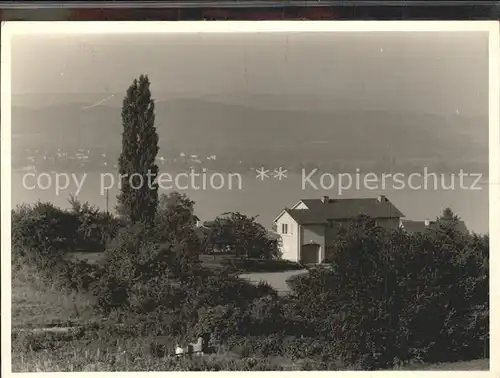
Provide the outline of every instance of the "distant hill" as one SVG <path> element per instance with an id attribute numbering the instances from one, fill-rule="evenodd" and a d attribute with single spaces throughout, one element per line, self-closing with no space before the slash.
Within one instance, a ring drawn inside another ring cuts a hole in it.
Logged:
<path id="1" fill-rule="evenodd" d="M 230 103 L 224 103 L 221 99 L 213 98 L 209 100 L 196 98 L 160 99 L 156 105 L 156 124 L 160 138 L 160 154 L 175 156 L 182 152 L 202 156 L 217 155 L 221 158 L 232 161 L 251 161 L 256 164 L 280 164 L 321 163 L 335 161 L 354 162 L 375 161 L 391 161 L 391 156 L 396 157 L 397 161 L 410 164 L 414 161 L 430 161 L 448 166 L 461 162 L 479 165 L 487 170 L 488 156 L 488 119 L 455 116 L 449 117 L 393 111 L 373 110 L 356 110 L 353 103 L 348 109 L 328 109 L 328 103 L 314 105 L 299 100 L 296 105 L 289 101 L 265 101 L 258 97 L 247 99 L 247 106 L 236 98 Z M 120 108 L 121 98 L 116 98 L 89 109 L 84 109 L 92 101 L 56 104 L 41 107 L 27 106 L 13 106 L 12 114 L 13 154 L 23 153 L 23 148 L 36 146 L 41 147 L 69 146 L 92 147 L 100 145 L 113 153 L 120 151 L 122 130 Z"/>

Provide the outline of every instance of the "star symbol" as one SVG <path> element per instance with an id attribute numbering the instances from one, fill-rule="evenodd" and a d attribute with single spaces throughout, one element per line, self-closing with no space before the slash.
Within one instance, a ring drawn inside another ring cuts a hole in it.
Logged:
<path id="1" fill-rule="evenodd" d="M 265 178 L 269 178 L 269 174 L 268 176 L 269 170 L 267 170 L 263 167 L 260 168 L 256 170 L 257 173 L 256 178 L 259 178 L 260 180 L 264 180 Z"/>
<path id="2" fill-rule="evenodd" d="M 287 169 L 285 169 L 281 167 L 278 168 L 280 169 L 275 169 L 274 172 L 274 178 L 278 178 L 281 182 L 281 180 L 287 178 L 286 172 L 287 174 Z"/>

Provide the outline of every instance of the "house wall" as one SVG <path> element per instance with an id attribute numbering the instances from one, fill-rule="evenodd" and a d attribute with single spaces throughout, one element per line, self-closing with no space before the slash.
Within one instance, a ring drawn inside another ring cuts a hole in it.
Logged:
<path id="1" fill-rule="evenodd" d="M 288 213 L 284 213 L 276 222 L 277 228 L 276 232 L 280 235 L 281 241 L 280 249 L 282 254 L 282 258 L 286 260 L 297 262 L 299 261 L 299 247 L 300 231 L 300 227 L 297 223 Z M 282 224 L 288 224 L 288 234 L 282 234 Z"/>
<path id="2" fill-rule="evenodd" d="M 301 245 L 312 243 L 316 243 L 320 245 L 320 252 L 319 261 L 321 262 L 324 260 L 326 247 L 325 246 L 325 235 L 326 229 L 325 225 L 303 225 L 301 228 Z"/>

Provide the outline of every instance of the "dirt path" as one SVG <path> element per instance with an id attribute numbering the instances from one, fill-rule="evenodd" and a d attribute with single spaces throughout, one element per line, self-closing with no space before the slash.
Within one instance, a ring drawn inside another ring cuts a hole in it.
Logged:
<path id="1" fill-rule="evenodd" d="M 276 290 L 280 294 L 284 294 L 289 293 L 290 289 L 286 281 L 293 276 L 305 273 L 307 273 L 306 268 L 301 270 L 297 270 L 281 272 L 267 273 L 255 273 L 241 274 L 239 277 L 246 279 L 253 283 L 257 283 L 261 281 L 265 281 Z"/>

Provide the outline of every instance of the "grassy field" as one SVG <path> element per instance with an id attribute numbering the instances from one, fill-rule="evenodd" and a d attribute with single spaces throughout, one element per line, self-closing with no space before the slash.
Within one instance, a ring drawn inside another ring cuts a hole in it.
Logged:
<path id="1" fill-rule="evenodd" d="M 39 279 L 34 271 L 27 269 L 20 270 L 22 271 L 13 272 L 12 281 L 11 311 L 13 328 L 25 328 L 48 327 L 59 325 L 86 324 L 98 320 L 93 310 L 93 298 L 85 294 L 74 292 L 62 292 L 53 286 Z"/>

